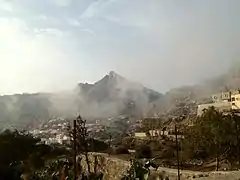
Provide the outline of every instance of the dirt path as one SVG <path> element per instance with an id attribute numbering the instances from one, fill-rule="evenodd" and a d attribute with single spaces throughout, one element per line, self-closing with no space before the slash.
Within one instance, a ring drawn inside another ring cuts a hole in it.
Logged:
<path id="1" fill-rule="evenodd" d="M 181 170 L 180 172 L 181 176 L 181 180 L 193 179 L 200 180 L 240 180 L 240 171 L 220 171 L 216 172 L 216 171 L 205 172 L 197 171 L 185 170 Z M 128 161 L 121 159 L 115 156 L 109 156 L 108 154 L 98 153 L 93 153 L 102 156 L 111 161 L 117 164 L 120 163 L 120 164 L 124 164 L 124 166 L 129 167 L 130 165 Z M 169 176 L 170 180 L 176 180 L 177 178 L 177 169 L 166 168 L 164 167 L 159 167 L 157 171 L 158 172 L 164 172 Z M 153 169 L 151 169 L 152 172 L 157 172 Z"/>

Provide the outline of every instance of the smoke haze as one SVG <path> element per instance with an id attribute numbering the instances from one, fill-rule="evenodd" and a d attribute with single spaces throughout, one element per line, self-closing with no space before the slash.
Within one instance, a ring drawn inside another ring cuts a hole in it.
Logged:
<path id="1" fill-rule="evenodd" d="M 148 0 L 113 0 L 95 1 L 83 0 L 79 1 L 71 0 L 51 0 L 47 1 L 37 0 L 32 4 L 32 0 L 12 1 L 0 0 L 0 84 L 0 94 L 7 94 L 29 92 L 48 92 L 63 91 L 73 89 L 77 82 L 95 82 L 112 69 L 129 79 L 143 84 L 159 92 L 164 92 L 174 87 L 185 85 L 194 84 L 207 78 L 221 74 L 227 70 L 233 61 L 239 61 L 240 1 L 236 0 L 203 0 L 199 1 L 185 0 Z"/>
<path id="2" fill-rule="evenodd" d="M 115 117 L 119 115 L 137 116 L 141 116 L 146 108 L 153 102 L 161 98 L 162 95 L 141 85 L 130 81 L 113 72 L 111 72 L 94 84 L 79 84 L 74 90 L 61 92 L 44 94 L 45 93 L 31 94 L 19 94 L 8 96 L 0 96 L 0 123 L 4 122 L 6 123 L 19 124 L 22 126 L 35 124 L 40 121 L 44 121 L 56 117 L 71 118 L 76 116 L 79 114 L 86 118 L 104 118 Z"/>

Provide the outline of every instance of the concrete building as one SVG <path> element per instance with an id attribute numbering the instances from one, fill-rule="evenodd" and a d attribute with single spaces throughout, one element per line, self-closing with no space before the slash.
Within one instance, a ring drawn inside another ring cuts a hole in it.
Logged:
<path id="1" fill-rule="evenodd" d="M 149 130 L 149 132 L 150 136 L 155 137 L 156 136 L 160 136 L 161 132 L 161 130 Z"/>
<path id="2" fill-rule="evenodd" d="M 136 132 L 134 135 L 135 138 L 146 138 L 147 136 L 148 135 L 144 132 Z"/>
<path id="3" fill-rule="evenodd" d="M 218 102 L 214 103 L 204 104 L 198 105 L 198 110 L 197 115 L 199 116 L 203 114 L 204 110 L 204 109 L 208 109 L 208 108 L 213 106 L 216 109 L 222 112 L 227 112 L 231 110 L 232 109 L 232 105 L 231 102 Z"/>
<path id="4" fill-rule="evenodd" d="M 233 110 L 240 110 L 240 94 L 234 94 L 236 95 L 232 95 L 231 99 L 232 107 Z"/>
<path id="5" fill-rule="evenodd" d="M 168 135 L 168 131 L 159 130 L 155 129 L 157 130 L 149 130 L 149 135 L 152 137 L 163 136 L 163 135 L 167 136 Z"/>
<path id="6" fill-rule="evenodd" d="M 216 95 L 212 95 L 212 101 L 215 103 L 223 101 L 222 100 L 222 95 L 220 94 L 214 94 Z"/>
<path id="7" fill-rule="evenodd" d="M 228 112 L 232 110 L 239 111 L 240 113 L 240 91 L 238 90 L 233 90 L 235 91 L 223 92 L 219 94 L 213 95 L 212 98 L 213 103 L 205 104 L 198 105 L 198 110 L 197 114 L 198 116 L 202 115 L 204 109 L 208 109 L 208 108 L 213 106 L 214 107 L 218 110 L 222 112 Z"/>

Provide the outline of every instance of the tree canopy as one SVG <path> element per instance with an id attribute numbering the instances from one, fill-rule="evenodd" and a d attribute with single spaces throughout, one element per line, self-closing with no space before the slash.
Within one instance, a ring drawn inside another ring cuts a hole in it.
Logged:
<path id="1" fill-rule="evenodd" d="M 64 150 L 60 148 L 56 147 L 49 146 L 41 143 L 40 139 L 36 138 L 29 134 L 25 132 L 13 131 L 7 130 L 0 134 L 0 179 L 10 179 L 14 180 L 20 179 L 22 174 L 28 174 L 30 175 L 36 171 L 44 167 L 47 160 L 58 156 L 63 154 L 67 154 L 67 150 Z"/>
<path id="2" fill-rule="evenodd" d="M 229 157 L 233 157 L 236 152 L 240 153 L 239 152 L 239 148 L 237 148 L 239 144 L 240 131 L 239 129 L 240 117 L 233 112 L 232 113 L 224 114 L 220 112 L 213 107 L 208 108 L 210 109 L 205 110 L 202 116 L 196 118 L 193 122 L 193 126 L 189 126 L 185 128 L 184 137 L 185 135 L 185 143 L 186 147 L 191 149 L 194 156 L 204 158 L 218 156 L 224 154 Z"/>

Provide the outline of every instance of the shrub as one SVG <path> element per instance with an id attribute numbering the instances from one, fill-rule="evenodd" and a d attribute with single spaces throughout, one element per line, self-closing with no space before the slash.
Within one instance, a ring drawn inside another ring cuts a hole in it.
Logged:
<path id="1" fill-rule="evenodd" d="M 130 137 L 126 137 L 122 139 L 122 145 L 129 148 L 129 149 L 133 149 L 135 146 L 135 142 L 136 144 L 135 139 L 136 138 Z"/>
<path id="2" fill-rule="evenodd" d="M 142 145 L 138 147 L 136 151 L 136 158 L 151 158 L 152 156 L 152 151 L 150 147 L 151 146 L 144 145 Z"/>
<path id="3" fill-rule="evenodd" d="M 129 154 L 128 148 L 124 146 L 120 146 L 116 148 L 115 153 L 118 154 Z"/>
<path id="4" fill-rule="evenodd" d="M 102 141 L 94 139 L 90 139 L 89 142 L 91 147 L 91 151 L 98 152 L 104 152 L 108 150 L 109 149 L 109 145 Z"/>
<path id="5" fill-rule="evenodd" d="M 160 158 L 165 159 L 171 159 L 175 157 L 175 152 L 176 152 L 173 148 L 169 147 L 165 147 L 161 152 L 159 155 Z"/>

